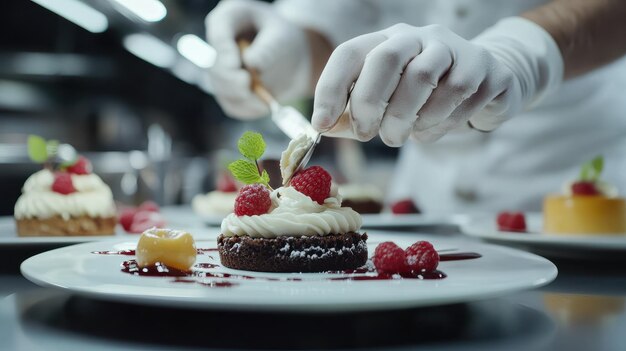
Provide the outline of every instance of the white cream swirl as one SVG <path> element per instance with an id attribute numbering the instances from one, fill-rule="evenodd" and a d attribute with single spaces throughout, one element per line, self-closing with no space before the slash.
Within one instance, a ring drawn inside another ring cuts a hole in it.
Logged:
<path id="1" fill-rule="evenodd" d="M 65 219 L 86 215 L 92 217 L 111 217 L 116 215 L 115 206 L 110 188 L 96 174 L 81 175 L 71 174 L 72 182 L 76 192 L 66 195 L 54 192 L 51 188 L 54 181 L 54 174 L 50 171 L 45 169 L 31 175 L 24 184 L 21 195 L 16 203 L 14 210 L 15 218 L 22 219 L 38 218 L 42 219 L 60 216 Z"/>
<path id="2" fill-rule="evenodd" d="M 334 185 L 331 190 L 331 196 L 321 205 L 291 187 L 282 187 L 275 190 L 271 193 L 273 203 L 269 213 L 261 215 L 249 216 L 237 216 L 233 214 L 228 215 L 222 222 L 221 227 L 222 234 L 226 236 L 249 236 L 253 237 L 274 238 L 280 236 L 307 236 L 345 233 L 359 230 L 362 223 L 361 216 L 349 207 L 341 207 L 341 198 L 337 193 L 337 189 Z"/>
<path id="3" fill-rule="evenodd" d="M 383 194 L 381 190 L 376 186 L 372 184 L 349 183 L 339 185 L 338 190 L 339 194 L 341 194 L 344 199 L 348 199 L 358 201 L 365 201 L 369 200 L 376 201 L 383 201 Z"/>
<path id="4" fill-rule="evenodd" d="M 212 191 L 206 194 L 199 194 L 194 197 L 192 201 L 192 207 L 195 212 L 200 215 L 207 216 L 226 215 L 233 212 L 235 200 L 238 193 L 233 192 Z"/>
<path id="5" fill-rule="evenodd" d="M 280 162 L 281 174 L 284 185 L 285 180 L 289 179 L 308 150 L 312 145 L 314 141 L 305 134 L 301 134 L 293 140 L 291 140 L 286 150 L 282 152 Z"/>

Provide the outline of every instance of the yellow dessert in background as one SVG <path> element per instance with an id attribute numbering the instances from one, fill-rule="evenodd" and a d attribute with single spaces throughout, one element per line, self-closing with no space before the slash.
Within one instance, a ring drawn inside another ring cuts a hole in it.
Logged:
<path id="1" fill-rule="evenodd" d="M 548 233 L 587 234 L 626 234 L 626 201 L 622 198 L 609 198 L 602 196 L 575 196 L 552 195 L 544 198 L 544 231 Z"/>
<path id="2" fill-rule="evenodd" d="M 185 271 L 190 269 L 195 262 L 197 253 L 194 240 L 191 234 L 187 232 L 168 229 L 153 228 L 144 232 L 139 239 L 136 250 L 136 260 L 139 267 L 145 267 L 154 265 L 159 263 L 172 268 Z"/>
<path id="3" fill-rule="evenodd" d="M 617 189 L 610 184 L 600 180 L 599 176 L 603 167 L 602 157 L 598 157 L 583 166 L 579 179 L 564 186 L 562 195 L 549 195 L 544 199 L 543 214 L 544 232 L 552 234 L 583 234 L 587 235 L 600 234 L 607 234 L 626 235 L 626 199 L 617 196 Z"/>

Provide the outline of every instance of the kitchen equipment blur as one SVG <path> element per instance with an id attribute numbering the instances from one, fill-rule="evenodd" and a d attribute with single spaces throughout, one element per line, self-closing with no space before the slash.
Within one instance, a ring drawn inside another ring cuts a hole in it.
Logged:
<path id="1" fill-rule="evenodd" d="M 214 189 L 214 177 L 222 167 L 221 155 L 236 151 L 236 140 L 245 130 L 254 130 L 263 134 L 268 146 L 265 158 L 277 160 L 289 141 L 269 119 L 241 122 L 226 117 L 211 95 L 212 88 L 204 73 L 215 61 L 215 51 L 204 39 L 204 17 L 217 4 L 217 0 L 196 1 L 150 0 L 135 2 L 116 0 L 33 0 L 33 1 L 0 1 L 0 30 L 11 35 L 0 38 L 0 119 L 0 190 L 4 195 L 0 200 L 0 215 L 10 215 L 26 178 L 41 168 L 29 160 L 25 148 L 27 135 L 34 134 L 72 144 L 77 151 L 91 159 L 95 171 L 110 185 L 117 201 L 132 204 L 151 198 L 162 204 L 188 204 L 194 195 Z M 314 154 L 315 161 L 332 167 L 335 152 L 332 141 L 326 139 Z M 376 141 L 366 145 L 369 160 L 387 158 L 396 152 Z M 289 102 L 306 114 L 310 113 L 310 101 Z M 38 25 L 24 27 L 24 19 Z"/>

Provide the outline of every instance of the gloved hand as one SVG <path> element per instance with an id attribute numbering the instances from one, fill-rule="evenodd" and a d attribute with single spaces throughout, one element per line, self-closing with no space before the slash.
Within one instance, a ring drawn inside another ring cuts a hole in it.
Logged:
<path id="1" fill-rule="evenodd" d="M 469 121 L 474 128 L 485 131 L 492 130 L 530 104 L 541 95 L 551 90 L 562 80 L 563 64 L 559 49 L 549 34 L 537 25 L 525 19 L 513 17 L 503 20 L 470 42 L 441 26 L 416 27 L 400 24 L 381 31 L 360 36 L 341 44 L 332 54 L 317 84 L 312 122 L 315 128 L 329 135 L 346 136 L 346 133 L 335 133 L 339 128 L 332 129 L 348 103 L 351 114 L 347 135 L 365 142 L 378 134 L 387 145 L 400 146 L 411 136 L 419 141 L 434 142 L 452 129 L 467 128 Z M 337 124 L 346 125 L 343 119 Z"/>
<path id="2" fill-rule="evenodd" d="M 260 75 L 262 82 L 279 101 L 302 96 L 308 92 L 310 84 L 311 61 L 306 33 L 302 29 L 283 18 L 267 3 L 245 0 L 229 0 L 220 2 L 216 8 L 209 13 L 205 21 L 208 41 L 217 51 L 216 64 L 208 71 L 215 97 L 226 113 L 234 118 L 249 119 L 261 117 L 269 113 L 268 107 L 252 93 L 250 88 L 251 78 L 242 65 L 256 70 Z M 237 39 L 248 37 L 256 34 L 250 46 L 242 55 L 237 44 Z"/>

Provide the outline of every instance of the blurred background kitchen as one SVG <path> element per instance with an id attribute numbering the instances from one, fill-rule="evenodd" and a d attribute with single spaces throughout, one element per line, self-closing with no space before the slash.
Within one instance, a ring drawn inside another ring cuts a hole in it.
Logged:
<path id="1" fill-rule="evenodd" d="M 10 215 L 25 179 L 41 166 L 29 162 L 25 142 L 28 134 L 37 134 L 49 139 L 56 139 L 72 144 L 93 161 L 94 169 L 111 187 L 117 200 L 126 203 L 138 203 L 146 199 L 153 199 L 162 205 L 187 204 L 195 194 L 212 190 L 217 172 L 236 155 L 236 140 L 243 131 L 250 129 L 262 132 L 268 142 L 268 158 L 278 158 L 288 141 L 268 120 L 244 123 L 228 119 L 212 97 L 205 71 L 215 61 L 215 51 L 206 42 L 204 36 L 204 17 L 217 4 L 218 0 L 142 0 L 131 2 L 119 0 L 29 0 L 0 2 L 0 123 L 0 193 L 0 215 Z M 316 152 L 316 161 L 330 167 L 341 165 L 333 174 L 353 181 L 377 181 L 382 188 L 396 151 L 375 141 L 359 146 L 346 141 L 326 140 Z M 368 172 L 367 179 L 357 179 L 365 158 L 375 165 Z M 293 102 L 306 115 L 310 115 L 310 101 Z M 351 160 L 349 164 L 336 161 Z"/>

